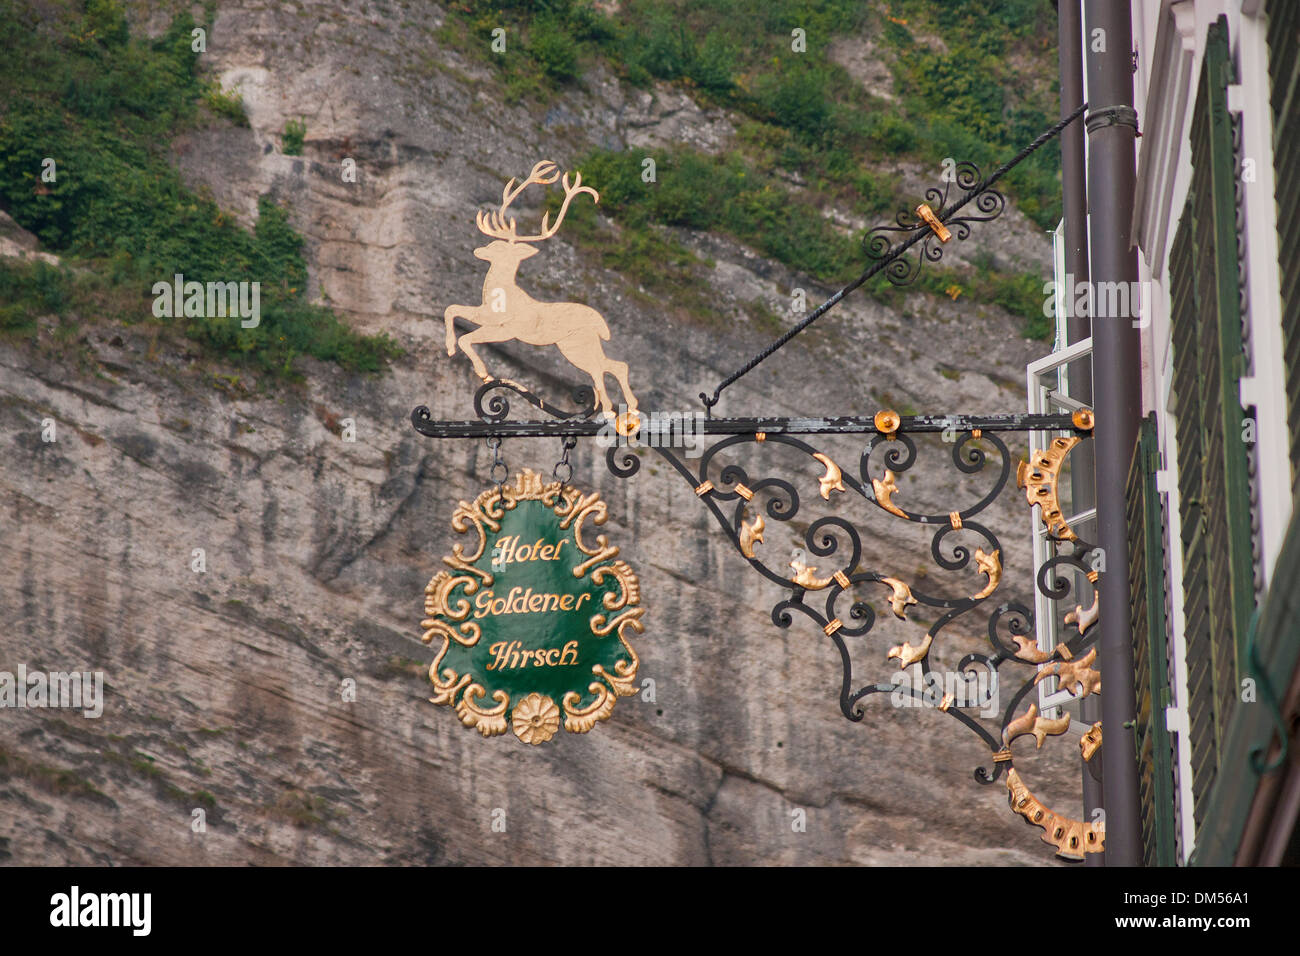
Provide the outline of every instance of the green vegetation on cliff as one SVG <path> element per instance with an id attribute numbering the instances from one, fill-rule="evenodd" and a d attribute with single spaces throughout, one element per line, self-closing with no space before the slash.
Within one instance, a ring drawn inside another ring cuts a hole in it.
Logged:
<path id="1" fill-rule="evenodd" d="M 12 0 L 0 0 L 0 126 L 0 207 L 75 268 L 75 277 L 52 267 L 9 264 L 0 269 L 0 327 L 30 328 L 34 309 L 86 317 L 111 306 L 112 317 L 126 322 L 153 321 L 150 289 L 180 272 L 189 281 L 260 282 L 261 320 L 256 328 L 243 328 L 237 318 L 177 318 L 185 333 L 217 354 L 278 374 L 293 375 L 295 356 L 308 355 L 360 371 L 378 370 L 397 350 L 389 338 L 357 335 L 327 308 L 308 302 L 302 240 L 289 224 L 286 212 L 267 196 L 259 201 L 259 218 L 252 233 L 240 227 L 210 199 L 185 187 L 167 155 L 172 136 L 199 121 L 199 100 L 221 102 L 223 113 L 233 115 L 235 106 L 205 87 L 196 72 L 198 54 L 191 49 L 193 21 L 187 14 L 177 18 L 165 34 L 154 41 L 131 38 L 120 5 L 110 0 L 89 0 L 83 5 L 49 5 L 42 17 Z M 42 177 L 52 160 L 53 182 Z"/>
<path id="2" fill-rule="evenodd" d="M 870 225 L 884 222 L 911 197 L 896 195 L 896 163 L 900 158 L 933 170 L 938 183 L 945 159 L 974 162 L 986 172 L 1011 156 L 1055 120 L 1055 11 L 1049 0 L 893 0 L 871 5 L 855 0 L 771 0 L 758 6 L 744 0 L 629 0 L 608 17 L 585 0 L 482 0 L 454 5 L 442 38 L 478 52 L 501 80 L 506 99 L 559 97 L 599 60 L 636 86 L 656 80 L 678 84 L 703 104 L 724 107 L 741 118 L 735 145 L 714 157 L 683 150 L 590 151 L 577 161 L 587 181 L 602 189 L 602 209 L 626 228 L 593 244 L 605 260 L 629 258 L 617 250 L 667 241 L 655 228 L 677 226 L 726 232 L 764 253 L 825 283 L 843 282 L 865 267 L 859 232 L 851 236 L 821 213 L 828 207 Z M 972 297 L 1008 308 L 1025 321 L 1025 334 L 1043 337 L 1041 278 L 993 269 L 988 262 L 983 270 L 930 270 L 934 282 L 960 283 Z M 1046 230 L 1059 220 L 1059 150 L 1052 142 L 1002 181 L 1022 212 Z M 896 103 L 871 92 L 830 54 L 834 41 L 868 36 L 892 73 Z M 656 160 L 656 181 L 649 189 L 640 178 L 645 158 Z M 492 54 L 491 42 L 503 29 L 505 52 Z M 881 282 L 868 291 L 883 298 L 895 294 Z"/>

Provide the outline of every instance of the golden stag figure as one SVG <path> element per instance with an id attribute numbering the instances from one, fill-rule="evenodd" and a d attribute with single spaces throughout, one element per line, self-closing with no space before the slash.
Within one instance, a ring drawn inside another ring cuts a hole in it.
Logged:
<path id="1" fill-rule="evenodd" d="M 565 197 L 554 224 L 550 224 L 548 211 L 543 217 L 539 234 L 518 236 L 515 218 L 505 215 L 511 204 L 530 184 L 550 185 L 560 177 L 555 163 L 544 161 L 537 163 L 525 181 L 516 187 L 514 177 L 506 184 L 498 210 L 477 212 L 476 227 L 493 241 L 475 249 L 473 255 L 490 263 L 483 285 L 483 300 L 478 306 L 452 305 L 445 310 L 447 352 L 454 357 L 457 343 L 470 359 L 476 373 L 485 381 L 492 380 L 474 345 L 515 340 L 534 346 L 555 345 L 571 364 L 591 377 L 599 404 L 608 418 L 615 415 L 605 387 L 605 375 L 613 375 L 621 387 L 632 422 L 637 420 L 637 403 L 628 383 L 628 364 L 606 357 L 601 342 L 610 338 L 609 327 L 598 310 L 575 302 L 539 302 L 518 287 L 515 276 L 520 263 L 540 251 L 535 244 L 556 234 L 574 197 L 586 192 L 598 203 L 598 192 L 581 184 L 581 173 L 575 173 L 572 185 L 566 171 L 562 181 Z M 458 316 L 479 326 L 457 339 L 453 323 Z"/>

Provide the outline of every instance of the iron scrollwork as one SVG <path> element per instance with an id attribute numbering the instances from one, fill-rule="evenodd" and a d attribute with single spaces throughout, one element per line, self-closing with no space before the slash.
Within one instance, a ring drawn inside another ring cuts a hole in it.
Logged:
<path id="1" fill-rule="evenodd" d="M 1038 740 L 1059 733 L 1060 721 L 1043 718 L 1027 700 L 1045 676 L 1082 676 L 1077 685 L 1084 694 L 1095 689 L 1088 650 L 1098 634 L 1094 618 L 1081 631 L 1048 651 L 1037 646 L 1034 610 L 1015 600 L 996 600 L 1003 584 L 1002 544 L 980 516 L 1004 493 L 1013 473 L 1011 453 L 998 431 L 975 427 L 951 428 L 950 466 L 964 476 L 989 476 L 988 484 L 976 501 L 943 514 L 911 508 L 897 482 L 916 468 L 922 455 L 904 420 L 889 412 L 858 428 L 868 435 L 854 468 L 846 469 L 801 436 L 752 430 L 716 437 L 693 462 L 663 442 L 649 445 L 693 490 L 743 559 L 763 577 L 787 592 L 771 607 L 772 622 L 785 630 L 800 616 L 819 627 L 835 649 L 841 664 L 839 708 L 848 721 L 863 722 L 872 695 L 902 696 L 949 715 L 974 734 L 989 749 L 989 762 L 973 768 L 974 779 L 985 786 L 1005 778 L 1013 810 L 1045 829 L 1044 839 L 1070 860 L 1101 847 L 1102 829 L 1052 813 L 1032 796 L 1015 770 L 1010 741 L 1026 733 Z M 809 498 L 832 502 L 840 495 L 860 498 L 895 520 L 929 530 L 930 558 L 942 570 L 971 576 L 958 593 L 939 593 L 908 579 L 895 568 L 863 568 L 863 533 L 855 523 L 837 514 L 818 516 L 802 533 L 801 556 L 778 564 L 763 539 L 771 521 L 791 527 Z M 474 403 L 481 420 L 511 431 L 505 397 L 483 400 L 494 389 L 509 389 L 542 411 L 587 432 L 597 419 L 589 388 L 574 394 L 575 412 L 562 409 L 516 384 L 493 380 L 480 388 Z M 924 608 L 936 617 L 917 638 L 874 652 L 900 671 L 916 668 L 910 680 L 860 678 L 860 660 L 883 613 L 907 622 Z M 1033 580 L 1038 591 L 1053 601 L 1066 600 L 1074 588 L 1067 569 L 1096 579 L 1085 558 L 1092 546 L 1071 531 L 1069 537 L 1048 536 L 1069 550 L 1046 561 Z M 931 650 L 954 623 L 985 636 L 988 648 L 963 655 L 956 668 L 964 683 L 960 697 L 948 691 L 931 664 Z M 761 473 L 735 459 L 742 451 L 754 456 L 775 445 L 795 451 L 811 466 L 793 473 Z M 630 478 L 640 471 L 643 461 L 628 441 L 619 440 L 605 449 L 606 468 L 617 478 Z M 1025 432 L 1047 424 L 1032 418 L 1000 426 L 1002 431 Z M 980 720 L 979 713 L 1004 702 L 996 722 Z M 1091 431 L 1091 420 L 1074 423 L 1077 438 Z M 1022 488 L 1029 481 L 1024 464 L 1014 471 Z"/>
<path id="2" fill-rule="evenodd" d="M 971 223 L 992 221 L 1000 216 L 1006 208 L 1006 200 L 1002 193 L 986 185 L 977 166 L 970 162 L 960 162 L 953 167 L 942 188 L 931 186 L 924 193 L 924 202 L 913 211 L 905 210 L 897 213 L 894 224 L 876 227 L 865 234 L 862 241 L 863 250 L 870 260 L 889 262 L 883 272 L 890 283 L 899 287 L 912 284 L 918 277 L 925 262 L 939 262 L 943 257 L 945 244 L 953 237 L 962 242 L 971 235 Z M 959 196 L 975 194 L 972 201 L 975 211 L 944 219 L 950 208 L 950 192 L 955 185 Z M 917 256 L 910 259 L 905 253 L 921 236 Z"/>
<path id="3" fill-rule="evenodd" d="M 1054 814 L 1035 799 L 1016 772 L 1009 743 L 1024 732 L 1038 739 L 1063 732 L 1070 719 L 1039 717 L 1036 702 L 1024 716 L 1016 717 L 1040 681 L 1066 667 L 1095 675 L 1085 649 L 1097 640 L 1095 622 L 1048 652 L 1037 647 L 1034 611 L 1017 601 L 992 602 L 1002 577 L 1001 544 L 990 528 L 976 520 L 1003 492 L 1011 476 L 1011 455 L 1000 436 L 971 429 L 958 433 L 951 452 L 952 465 L 963 474 L 993 473 L 991 487 L 977 502 L 946 514 L 914 512 L 899 505 L 896 478 L 912 469 L 919 459 L 916 443 L 904 432 L 871 435 L 861 456 L 856 477 L 845 473 L 814 446 L 790 435 L 733 435 L 711 444 L 692 468 L 672 447 L 654 449 L 691 486 L 744 559 L 762 576 L 790 592 L 772 607 L 773 624 L 788 629 L 799 614 L 820 628 L 838 652 L 842 668 L 839 698 L 841 713 L 852 722 L 865 720 L 864 702 L 873 695 L 903 695 L 948 714 L 976 735 L 989 749 L 993 768 L 977 766 L 972 775 L 981 784 L 993 784 L 1006 772 L 1010 799 L 1016 812 L 1045 829 L 1044 838 L 1067 860 L 1101 849 L 1105 833 L 1100 827 Z M 817 478 L 824 500 L 835 490 L 858 495 L 897 519 L 934 529 L 929 543 L 932 560 L 947 571 L 982 574 L 964 594 L 945 595 L 920 589 L 885 569 L 862 569 L 862 536 L 856 525 L 839 516 L 818 517 L 802 535 L 807 562 L 792 561 L 787 571 L 764 562 L 760 547 L 767 520 L 789 522 L 800 513 L 801 499 L 797 485 L 780 476 L 758 476 L 739 464 L 712 467 L 720 452 L 778 444 L 795 449 L 827 472 Z M 889 650 L 886 658 L 920 670 L 920 680 L 902 684 L 883 680 L 857 684 L 853 659 L 877 623 L 877 609 L 859 593 L 878 588 L 891 614 L 905 621 L 912 606 L 932 608 L 939 616 L 914 646 L 910 640 Z M 968 687 L 985 688 L 971 697 L 945 693 L 931 666 L 930 650 L 948 626 L 982 614 L 989 650 L 965 654 L 956 667 Z M 1044 564 L 1034 583 L 1043 594 L 1057 601 L 1069 596 L 1073 584 L 1059 571 L 1067 565 L 1089 574 L 1084 557 L 1092 546 L 1075 536 L 1073 553 L 1062 554 Z M 606 465 L 614 476 L 629 478 L 640 470 L 641 458 L 625 446 L 606 449 Z M 996 733 L 975 715 L 1000 699 L 1004 701 Z M 950 540 L 960 533 L 973 534 L 979 542 Z M 1015 688 L 1008 699 L 1000 693 L 1001 686 Z"/>

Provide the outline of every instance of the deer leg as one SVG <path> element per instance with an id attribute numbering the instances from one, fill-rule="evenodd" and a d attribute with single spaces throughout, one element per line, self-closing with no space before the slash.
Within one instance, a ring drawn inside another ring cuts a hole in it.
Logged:
<path id="1" fill-rule="evenodd" d="M 596 395 L 603 412 L 608 416 L 614 416 L 612 404 L 605 388 L 604 378 L 607 364 L 598 337 L 593 333 L 589 339 L 563 339 L 555 343 L 560 352 L 573 366 L 591 377 Z"/>
<path id="2" fill-rule="evenodd" d="M 482 326 L 462 336 L 459 340 L 460 347 L 470 359 L 476 372 L 485 382 L 491 379 L 481 358 L 472 346 L 478 344 L 508 341 L 514 338 L 514 333 L 502 326 Z"/>
<path id="3" fill-rule="evenodd" d="M 614 376 L 619 383 L 630 414 L 635 416 L 638 411 L 637 401 L 630 388 L 628 377 L 629 368 L 626 362 L 605 358 L 606 371 Z"/>
<path id="4" fill-rule="evenodd" d="M 456 337 L 454 323 L 456 317 L 472 318 L 473 307 L 453 304 L 447 307 L 444 314 L 446 329 L 446 348 L 449 356 L 454 356 L 456 351 Z"/>

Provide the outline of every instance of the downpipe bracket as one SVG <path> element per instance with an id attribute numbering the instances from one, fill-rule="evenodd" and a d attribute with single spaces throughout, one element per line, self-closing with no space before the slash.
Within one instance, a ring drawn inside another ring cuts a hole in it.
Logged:
<path id="1" fill-rule="evenodd" d="M 1094 109 L 1089 111 L 1085 119 L 1085 124 L 1088 134 L 1103 128 L 1116 125 L 1123 125 L 1130 126 L 1137 136 L 1141 135 L 1138 125 L 1137 111 L 1132 107 L 1125 104 Z"/>

